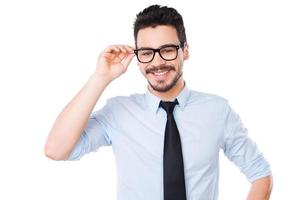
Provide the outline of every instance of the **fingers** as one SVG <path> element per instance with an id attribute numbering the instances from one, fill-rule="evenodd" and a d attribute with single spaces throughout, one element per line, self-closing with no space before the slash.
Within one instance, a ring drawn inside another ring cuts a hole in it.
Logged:
<path id="1" fill-rule="evenodd" d="M 116 63 L 120 63 L 127 68 L 130 63 L 135 55 L 134 53 L 134 49 L 136 49 L 132 46 L 126 45 L 110 45 L 112 46 L 108 46 L 102 53 L 102 56 L 110 60 L 111 62 Z"/>
<path id="2" fill-rule="evenodd" d="M 127 45 L 112 45 L 108 47 L 104 50 L 104 53 L 108 53 L 119 54 L 123 53 L 124 54 L 133 54 L 134 47 Z"/>
<path id="3" fill-rule="evenodd" d="M 121 63 L 125 66 L 126 66 L 126 69 L 128 67 L 134 56 L 134 54 L 130 54 L 126 56 L 122 59 Z"/>

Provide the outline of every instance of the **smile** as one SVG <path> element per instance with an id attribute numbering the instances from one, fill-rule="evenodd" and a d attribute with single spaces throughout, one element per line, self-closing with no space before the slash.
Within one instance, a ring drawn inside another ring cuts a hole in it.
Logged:
<path id="1" fill-rule="evenodd" d="M 169 71 L 168 69 L 167 71 L 162 71 L 154 72 L 152 73 L 156 76 L 162 76 L 168 73 Z"/>

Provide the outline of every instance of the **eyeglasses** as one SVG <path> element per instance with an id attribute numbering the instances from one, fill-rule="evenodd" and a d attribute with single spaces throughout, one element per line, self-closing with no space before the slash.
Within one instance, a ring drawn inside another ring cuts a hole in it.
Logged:
<path id="1" fill-rule="evenodd" d="M 182 48 L 184 46 L 181 44 L 179 45 L 165 45 L 157 49 L 149 48 L 142 48 L 134 50 L 135 55 L 136 53 L 137 58 L 140 63 L 147 63 L 151 62 L 154 58 L 155 57 L 155 53 L 158 52 L 161 58 L 167 61 L 171 61 L 176 59 L 178 55 L 178 49 Z"/>

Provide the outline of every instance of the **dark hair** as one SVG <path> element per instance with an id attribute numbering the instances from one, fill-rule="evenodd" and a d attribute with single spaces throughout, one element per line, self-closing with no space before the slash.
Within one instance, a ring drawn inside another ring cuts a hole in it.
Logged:
<path id="1" fill-rule="evenodd" d="M 183 46 L 186 41 L 186 37 L 184 25 L 182 17 L 175 9 L 170 7 L 157 5 L 151 5 L 136 15 L 136 19 L 134 23 L 134 34 L 135 44 L 137 41 L 137 35 L 139 30 L 148 27 L 155 27 L 159 25 L 168 25 L 172 26 L 176 29 L 177 33 L 181 46 L 182 44 Z"/>

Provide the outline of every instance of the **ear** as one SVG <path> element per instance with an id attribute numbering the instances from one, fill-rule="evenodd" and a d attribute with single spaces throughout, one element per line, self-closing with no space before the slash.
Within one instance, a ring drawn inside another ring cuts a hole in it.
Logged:
<path id="1" fill-rule="evenodd" d="M 186 60 L 189 58 L 189 46 L 187 42 L 184 43 L 183 52 L 183 59 Z"/>

